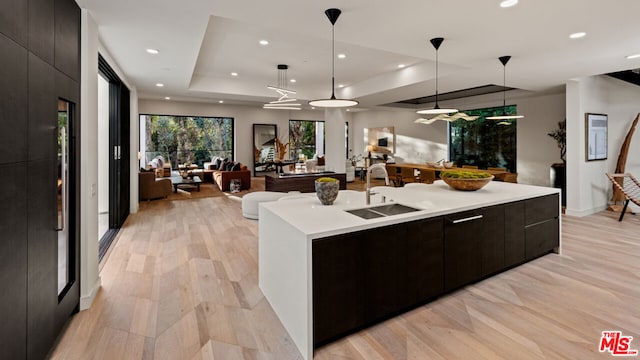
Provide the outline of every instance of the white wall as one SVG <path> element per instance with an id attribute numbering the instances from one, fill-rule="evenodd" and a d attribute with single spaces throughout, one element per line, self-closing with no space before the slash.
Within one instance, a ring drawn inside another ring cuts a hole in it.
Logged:
<path id="1" fill-rule="evenodd" d="M 557 128 L 557 123 L 565 119 L 565 97 L 563 92 L 553 94 L 535 94 L 513 99 L 508 103 L 517 105 L 519 114 L 525 115 L 524 119 L 518 120 L 517 139 L 517 161 L 518 183 L 549 186 L 549 170 L 551 163 L 560 162 L 560 153 L 554 140 L 546 134 Z M 401 162 L 424 163 L 428 161 L 437 161 L 443 158 L 448 159 L 448 132 L 447 123 L 439 121 L 429 125 L 413 123 L 420 116 L 411 110 L 372 110 L 353 114 L 354 152 L 366 155 L 364 151 L 365 144 L 364 129 L 372 127 L 382 127 L 393 126 L 396 134 L 396 161 Z M 455 106 L 462 110 L 499 106 L 502 102 L 502 93 L 462 99 L 448 102 L 446 106 Z"/>
<path id="2" fill-rule="evenodd" d="M 82 8 L 81 33 L 81 112 L 80 116 L 81 128 L 80 151 L 81 164 L 80 171 L 81 182 L 80 187 L 80 224 L 80 309 L 84 310 L 90 307 L 101 283 L 98 271 L 98 226 L 97 169 L 98 158 L 97 143 L 98 132 L 97 130 L 98 98 L 97 94 L 98 84 L 97 76 L 98 72 L 98 27 L 87 10 Z"/>
<path id="3" fill-rule="evenodd" d="M 98 209 L 99 213 L 108 213 L 109 209 L 109 136 L 98 136 L 98 157 L 97 161 L 98 167 Z M 100 75 L 96 74 L 98 81 L 98 109 L 97 107 L 98 134 L 109 134 L 109 82 Z"/>
<path id="4" fill-rule="evenodd" d="M 633 120 L 640 110 L 640 87 L 606 76 L 595 76 L 570 80 L 567 84 L 567 103 L 566 107 L 567 117 L 567 176 L 567 214 L 579 216 L 587 215 L 606 209 L 612 194 L 612 187 L 604 173 L 614 172 L 621 146 Z M 585 113 L 599 113 L 608 115 L 608 156 L 606 160 L 598 161 L 586 161 L 586 124 Z M 631 142 L 625 171 L 636 175 L 640 174 L 640 140 L 637 133 Z M 634 210 L 638 212 L 638 207 L 633 206 Z"/>
<path id="5" fill-rule="evenodd" d="M 84 310 L 90 307 L 101 284 L 98 269 L 98 201 L 98 137 L 108 137 L 108 133 L 104 134 L 98 130 L 98 52 L 103 56 L 125 84 L 131 89 L 130 85 L 119 67 L 99 41 L 99 34 L 97 25 L 87 10 L 82 8 L 81 39 L 81 111 L 80 116 L 81 128 L 80 151 L 81 164 L 80 205 L 81 222 L 80 231 L 80 309 Z M 137 176 L 132 176 L 132 187 L 131 196 L 136 198 L 136 207 L 130 211 L 137 212 Z M 137 165 L 137 151 L 134 151 L 129 161 Z M 137 96 L 131 99 L 131 108 L 136 110 Z M 131 137 L 137 137 L 137 131 L 133 128 Z M 100 184 L 108 186 L 108 182 L 100 181 Z"/>
<path id="6" fill-rule="evenodd" d="M 278 137 L 284 142 L 288 142 L 288 120 L 324 120 L 324 111 L 320 110 L 314 111 L 299 111 L 265 110 L 259 107 L 231 105 L 212 103 L 183 102 L 170 100 L 154 100 L 140 99 L 138 109 L 140 114 L 176 115 L 195 116 L 224 117 L 234 117 L 235 133 L 235 142 L 234 142 L 236 158 L 235 160 L 247 165 L 249 169 L 253 170 L 253 123 L 277 124 Z M 344 134 L 344 125 L 342 121 L 340 129 Z M 328 121 L 326 127 L 332 126 Z M 329 145 L 329 140 L 327 140 L 327 148 Z M 327 128 L 327 134 L 331 130 Z"/>

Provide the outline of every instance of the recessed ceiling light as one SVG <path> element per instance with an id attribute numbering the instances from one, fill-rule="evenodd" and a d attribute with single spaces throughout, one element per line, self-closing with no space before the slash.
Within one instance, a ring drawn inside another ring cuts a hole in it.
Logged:
<path id="1" fill-rule="evenodd" d="M 238 76 L 238 73 L 236 72 L 231 72 L 230 75 L 236 77 L 234 76 Z"/>
<path id="2" fill-rule="evenodd" d="M 576 39 L 581 38 L 586 36 L 586 33 L 584 32 L 577 32 L 569 35 L 570 38 L 572 39 Z"/>
<path id="3" fill-rule="evenodd" d="M 164 84 L 162 83 L 156 83 L 155 85 L 158 87 L 164 87 Z"/>
<path id="4" fill-rule="evenodd" d="M 312 110 L 315 110 L 315 107 L 311 107 Z"/>
<path id="5" fill-rule="evenodd" d="M 217 101 L 221 104 L 225 102 L 222 100 Z"/>
<path id="6" fill-rule="evenodd" d="M 346 109 L 347 112 L 350 112 L 350 109 Z"/>
<path id="7" fill-rule="evenodd" d="M 403 64 L 400 64 L 396 67 L 401 68 L 403 68 L 407 65 Z"/>
<path id="8" fill-rule="evenodd" d="M 634 55 L 630 55 L 626 56 L 626 59 L 633 59 L 640 58 L 640 54 L 632 54 Z"/>
<path id="9" fill-rule="evenodd" d="M 159 53 L 159 50 L 150 48 L 147 48 L 146 51 L 147 52 L 150 54 L 154 54 L 154 55 Z"/>
<path id="10" fill-rule="evenodd" d="M 261 45 L 265 45 L 265 46 L 269 44 L 269 41 L 265 40 L 260 40 L 259 43 Z"/>
<path id="11" fill-rule="evenodd" d="M 292 83 L 296 83 L 296 79 L 290 79 L 291 84 Z"/>
<path id="12" fill-rule="evenodd" d="M 515 6 L 518 2 L 518 0 L 505 0 L 500 3 L 500 7 L 505 8 Z"/>
<path id="13" fill-rule="evenodd" d="M 338 86 L 339 88 L 343 88 L 345 86 L 343 84 L 339 84 Z"/>
<path id="14" fill-rule="evenodd" d="M 165 100 L 170 100 L 171 98 L 167 96 L 166 98 L 165 96 Z"/>
<path id="15" fill-rule="evenodd" d="M 336 56 L 340 59 L 342 59 L 346 58 L 346 54 L 339 54 Z"/>

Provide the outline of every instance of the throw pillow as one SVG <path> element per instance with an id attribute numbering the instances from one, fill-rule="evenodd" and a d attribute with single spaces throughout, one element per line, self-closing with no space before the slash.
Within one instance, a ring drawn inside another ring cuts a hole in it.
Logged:
<path id="1" fill-rule="evenodd" d="M 230 162 L 226 163 L 226 165 L 225 170 L 227 171 L 231 171 L 234 165 L 234 163 L 233 162 Z"/>
<path id="2" fill-rule="evenodd" d="M 222 171 L 226 171 L 226 168 L 227 162 L 222 161 L 220 164 L 220 167 L 219 165 L 218 170 Z"/>
<path id="3" fill-rule="evenodd" d="M 237 171 L 241 170 L 241 163 L 237 162 L 233 164 L 231 171 Z"/>
<path id="4" fill-rule="evenodd" d="M 317 159 L 317 165 L 320 166 L 325 166 L 325 156 L 318 156 Z"/>
<path id="5" fill-rule="evenodd" d="M 219 170 L 220 168 L 221 162 L 222 164 L 222 159 L 218 158 L 213 166 L 214 166 L 214 170 Z"/>

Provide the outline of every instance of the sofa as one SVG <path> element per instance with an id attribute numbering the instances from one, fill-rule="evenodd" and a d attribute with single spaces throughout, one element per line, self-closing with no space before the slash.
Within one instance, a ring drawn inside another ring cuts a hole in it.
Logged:
<path id="1" fill-rule="evenodd" d="M 219 187 L 221 191 L 229 191 L 231 180 L 238 179 L 241 181 L 241 190 L 248 190 L 251 186 L 251 172 L 246 165 L 239 163 L 235 163 L 238 170 L 226 170 L 216 169 L 216 161 L 204 162 L 203 167 L 205 172 L 212 171 L 212 181 Z"/>
<path id="2" fill-rule="evenodd" d="M 149 200 L 153 199 L 164 198 L 171 194 L 172 190 L 173 190 L 171 180 L 167 178 L 156 179 L 155 171 L 149 171 L 145 172 L 139 172 L 139 200 Z"/>

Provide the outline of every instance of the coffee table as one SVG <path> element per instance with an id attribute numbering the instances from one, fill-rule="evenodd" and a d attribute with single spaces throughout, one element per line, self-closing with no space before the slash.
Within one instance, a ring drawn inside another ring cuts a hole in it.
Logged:
<path id="1" fill-rule="evenodd" d="M 200 192 L 200 185 L 203 181 L 197 176 L 195 176 L 191 178 L 184 178 L 180 176 L 173 176 L 170 178 L 172 184 L 174 188 L 174 192 L 177 192 L 178 188 L 181 187 L 187 187 L 191 188 L 195 186 L 198 192 L 199 190 Z"/>

